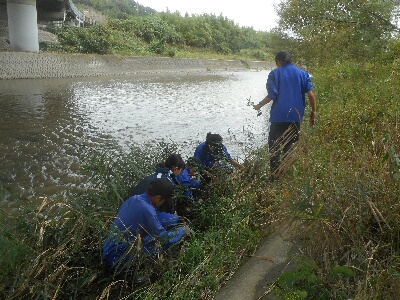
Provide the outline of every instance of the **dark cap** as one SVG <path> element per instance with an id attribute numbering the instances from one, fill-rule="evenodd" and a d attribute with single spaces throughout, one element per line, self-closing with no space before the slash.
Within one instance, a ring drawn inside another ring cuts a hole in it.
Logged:
<path id="1" fill-rule="evenodd" d="M 210 132 L 208 132 L 206 138 L 206 144 L 212 146 L 221 146 L 222 144 L 222 137 L 218 134 L 213 134 Z"/>
<path id="2" fill-rule="evenodd" d="M 174 194 L 174 188 L 175 186 L 173 182 L 164 177 L 165 178 L 158 178 L 151 182 L 147 191 L 150 196 L 154 196 L 159 195 L 167 202 L 172 201 L 169 199 L 172 199 Z"/>

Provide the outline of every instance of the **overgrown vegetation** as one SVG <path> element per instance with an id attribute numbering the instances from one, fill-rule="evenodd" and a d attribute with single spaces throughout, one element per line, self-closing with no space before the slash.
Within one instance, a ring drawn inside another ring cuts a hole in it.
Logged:
<path id="1" fill-rule="evenodd" d="M 339 63 L 335 68 L 319 68 L 314 74 L 319 97 L 319 113 L 318 124 L 313 130 L 305 128 L 297 150 L 297 161 L 292 170 L 293 178 L 285 180 L 285 188 L 289 190 L 287 216 L 297 221 L 298 227 L 292 229 L 298 232 L 304 243 L 299 269 L 290 274 L 283 275 L 278 281 L 279 293 L 289 299 L 395 299 L 399 297 L 397 286 L 400 282 L 399 249 L 400 226 L 398 217 L 400 212 L 398 175 L 400 171 L 399 149 L 399 118 L 400 106 L 397 97 L 399 79 L 398 75 L 393 76 L 392 69 L 373 64 L 352 63 Z"/>
<path id="2" fill-rule="evenodd" d="M 112 149 L 105 149 L 88 152 L 85 168 L 91 176 L 92 188 L 83 194 L 75 195 L 72 200 L 60 199 L 44 199 L 40 207 L 32 207 L 26 202 L 21 205 L 16 227 L 8 230 L 2 230 L 2 245 L 6 250 L 2 256 L 2 271 L 6 276 L 2 277 L 0 294 L 2 299 L 28 299 L 40 297 L 59 299 L 118 299 L 122 298 L 153 299 L 211 299 L 216 290 L 226 279 L 226 275 L 237 267 L 244 255 L 251 254 L 257 246 L 260 239 L 260 226 L 257 220 L 265 219 L 276 205 L 271 197 L 250 199 L 243 197 L 251 191 L 260 188 L 257 182 L 261 183 L 264 179 L 260 178 L 250 183 L 236 174 L 222 176 L 214 181 L 205 204 L 198 207 L 195 219 L 188 221 L 193 234 L 184 243 L 179 245 L 168 255 L 145 265 L 140 271 L 152 278 L 152 283 L 144 287 L 135 285 L 132 275 L 116 275 L 105 267 L 101 260 L 101 238 L 106 234 L 118 208 L 127 194 L 129 187 L 153 169 L 155 164 L 176 150 L 176 145 L 161 143 L 153 146 L 134 147 L 127 153 Z"/>
<path id="3" fill-rule="evenodd" d="M 118 13 L 119 9 L 116 0 L 112 8 L 87 1 L 81 1 L 85 8 L 89 4 L 96 4 L 95 8 L 108 15 L 109 19 L 106 24 L 83 28 L 67 27 L 55 27 L 50 30 L 58 36 L 59 43 L 48 43 L 40 45 L 44 51 L 59 51 L 89 53 L 127 55 L 160 55 L 174 57 L 187 56 L 187 52 L 202 58 L 205 55 L 223 58 L 244 58 L 256 60 L 271 60 L 269 53 L 271 33 L 258 31 L 248 27 L 240 27 L 222 15 L 218 16 L 211 14 L 181 16 L 179 12 L 166 12 L 158 13 L 153 10 L 141 8 L 137 11 L 124 9 Z M 130 6 L 135 9 L 134 4 Z"/>
<path id="4" fill-rule="evenodd" d="M 400 41 L 395 20 L 399 9 L 399 2 L 386 0 L 374 1 L 307 1 L 307 10 L 301 0 L 285 0 L 279 6 L 280 30 L 275 32 L 268 41 L 270 49 L 288 49 L 298 64 L 306 65 L 313 76 L 318 103 L 318 114 L 315 128 L 303 123 L 300 141 L 292 154 L 293 162 L 286 171 L 286 176 L 277 183 L 268 184 L 268 156 L 265 148 L 248 156 L 245 173 L 219 178 L 213 188 L 207 203 L 198 210 L 198 218 L 191 223 L 192 236 L 176 249 L 174 262 L 170 263 L 164 258 L 145 271 L 153 277 L 152 284 L 138 288 L 129 277 L 116 277 L 104 270 L 100 257 L 100 241 L 127 191 L 128 186 L 141 177 L 157 162 L 176 149 L 176 145 L 161 144 L 151 148 L 132 148 L 128 154 L 108 149 L 88 153 L 87 170 L 96 186 L 71 200 L 57 198 L 44 200 L 39 208 L 26 206 L 26 202 L 18 202 L 20 209 L 18 217 L 3 211 L 0 219 L 1 259 L 0 296 L 6 299 L 64 298 L 75 299 L 211 299 L 217 289 L 229 278 L 245 255 L 252 253 L 263 235 L 279 220 L 293 223 L 302 245 L 296 268 L 280 277 L 273 285 L 273 292 L 284 299 L 399 299 L 400 273 L 400 140 L 399 127 L 400 105 Z M 120 44 L 121 53 L 129 53 L 129 49 L 142 49 L 142 54 L 153 53 L 162 46 L 188 47 L 190 30 L 180 30 L 177 22 L 173 29 L 167 19 L 172 18 L 190 26 L 191 22 L 203 20 L 200 32 L 212 30 L 208 22 L 233 25 L 222 17 L 208 16 L 181 17 L 172 13 L 149 18 L 127 18 L 109 22 L 99 33 L 119 29 L 111 34 L 104 34 L 114 50 Z M 221 47 L 234 52 L 234 42 L 227 36 Z M 219 51 L 211 40 L 197 40 L 211 51 Z M 139 21 L 149 30 L 133 33 L 129 27 L 139 28 Z M 160 28 L 154 32 L 148 28 Z M 92 42 L 86 41 L 88 49 Z"/>
<path id="5" fill-rule="evenodd" d="M 288 217 L 296 221 L 296 228 L 304 245 L 297 269 L 282 276 L 276 283 L 275 292 L 285 299 L 396 299 L 400 296 L 398 287 L 400 283 L 399 246 L 400 226 L 399 222 L 400 202 L 399 174 L 400 170 L 399 116 L 400 112 L 399 91 L 400 74 L 398 65 L 400 40 L 397 34 L 399 30 L 394 20 L 398 19 L 399 2 L 390 1 L 344 1 L 339 3 L 332 1 L 310 1 L 307 13 L 298 6 L 301 1 L 282 1 L 280 5 L 280 27 L 289 29 L 296 38 L 289 39 L 287 44 L 312 73 L 318 100 L 318 122 L 315 128 L 303 127 L 302 137 L 296 152 L 297 160 L 291 170 L 292 178 L 286 178 L 284 183 L 289 195 L 286 213 Z"/>

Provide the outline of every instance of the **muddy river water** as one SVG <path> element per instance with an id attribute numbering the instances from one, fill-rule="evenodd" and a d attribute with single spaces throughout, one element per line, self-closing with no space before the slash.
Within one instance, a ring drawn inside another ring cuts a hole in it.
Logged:
<path id="1" fill-rule="evenodd" d="M 0 200 L 5 202 L 4 191 L 30 198 L 44 197 L 65 192 L 67 190 L 77 188 L 84 182 L 80 164 L 82 158 L 79 150 L 79 146 L 98 147 L 105 145 L 116 147 L 128 147 L 133 144 L 151 143 L 163 140 L 177 142 L 184 159 L 192 155 L 196 146 L 205 139 L 207 132 L 219 133 L 232 156 L 242 161 L 251 150 L 266 143 L 268 127 L 268 106 L 264 110 L 262 116 L 258 117 L 255 111 L 247 105 L 248 99 L 257 103 L 266 95 L 265 87 L 268 71 L 241 71 L 237 72 L 203 73 L 199 74 L 175 74 L 62 79 L 0 80 L 0 185 L 3 191 Z"/>

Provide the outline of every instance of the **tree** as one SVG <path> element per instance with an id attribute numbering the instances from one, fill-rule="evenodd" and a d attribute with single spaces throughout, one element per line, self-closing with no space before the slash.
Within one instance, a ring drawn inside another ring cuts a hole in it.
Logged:
<path id="1" fill-rule="evenodd" d="M 384 49 L 392 34 L 400 31 L 395 21 L 399 15 L 400 0 L 345 0 L 340 2 L 332 0 L 283 0 L 278 4 L 279 25 L 280 29 L 299 41 L 302 47 L 302 56 L 309 60 L 314 60 L 318 58 L 320 63 L 327 61 L 346 58 L 357 59 L 371 58 Z"/>

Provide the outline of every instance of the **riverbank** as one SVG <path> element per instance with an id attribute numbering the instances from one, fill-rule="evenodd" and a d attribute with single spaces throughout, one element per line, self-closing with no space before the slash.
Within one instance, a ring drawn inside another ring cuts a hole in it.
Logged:
<path id="1" fill-rule="evenodd" d="M 274 65 L 271 63 L 256 61 L 225 60 L 215 59 L 200 59 L 157 57 L 130 57 L 110 55 L 74 54 L 42 53 L 16 52 L 0 52 L 0 79 L 23 79 L 46 78 L 89 77 L 143 74 L 150 73 L 173 72 L 224 71 L 237 71 L 250 69 L 261 70 L 271 69 Z"/>

